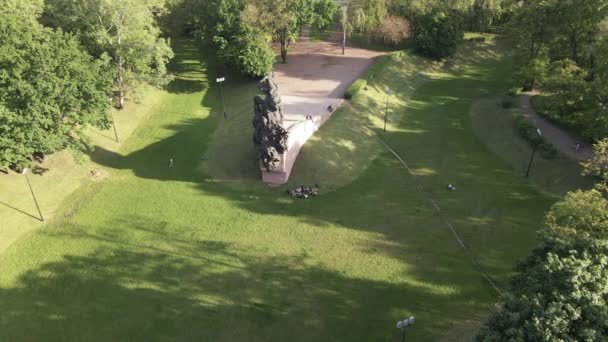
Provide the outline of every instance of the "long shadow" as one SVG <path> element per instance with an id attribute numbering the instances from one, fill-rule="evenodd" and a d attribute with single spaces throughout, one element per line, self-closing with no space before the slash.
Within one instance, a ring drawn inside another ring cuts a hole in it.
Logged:
<path id="1" fill-rule="evenodd" d="M 0 302 L 11 314 L 3 330 L 16 334 L 14 326 L 23 326 L 25 331 L 42 334 L 42 330 L 23 318 L 30 314 L 44 327 L 65 328 L 68 321 L 77 326 L 87 326 L 93 339 L 113 336 L 113 331 L 141 340 L 143 332 L 167 336 L 216 340 L 252 339 L 257 340 L 386 340 L 395 337 L 394 320 L 410 302 L 419 311 L 415 314 L 430 322 L 412 334 L 422 340 L 464 320 L 464 316 L 482 313 L 496 297 L 470 265 L 423 196 L 415 194 L 413 181 L 390 155 L 382 154 L 352 185 L 310 201 L 295 201 L 281 197 L 277 189 L 239 190 L 197 171 L 217 123 L 218 117 L 184 119 L 166 126 L 173 134 L 124 156 L 107 151 L 91 156 L 96 162 L 117 169 L 131 170 L 138 178 L 190 182 L 204 197 L 201 201 L 215 197 L 226 200 L 237 208 L 259 214 L 292 217 L 316 227 L 331 226 L 377 234 L 381 238 L 356 248 L 397 259 L 408 268 L 392 282 L 345 276 L 337 271 L 307 264 L 306 256 L 261 257 L 243 250 L 233 250 L 227 254 L 218 246 L 202 259 L 192 256 L 204 252 L 205 246 L 186 240 L 172 242 L 175 247 L 164 252 L 153 247 L 121 244 L 120 236 L 90 235 L 81 238 L 94 239 L 116 246 L 114 251 L 99 251 L 89 256 L 67 257 L 59 262 L 47 264 L 21 278 L 17 288 L 0 290 Z M 450 108 L 464 109 L 470 98 L 499 90 L 492 88 L 492 82 L 503 76 L 481 58 L 473 57 L 465 63 L 482 63 L 478 69 L 436 82 L 449 82 L 440 89 L 456 88 L 453 98 L 437 93 L 421 93 L 395 114 L 404 116 L 404 124 L 387 134 L 387 140 L 414 162 L 414 169 L 435 171 L 424 178 L 428 192 L 439 194 L 458 225 L 468 227 L 465 237 L 484 247 L 491 273 L 499 273 L 503 282 L 509 272 L 512 259 L 524 255 L 533 234 L 521 228 L 522 215 L 542 216 L 531 204 L 540 198 L 527 185 L 503 186 L 516 180 L 504 164 L 489 162 L 472 134 L 468 137 L 468 113 L 451 112 Z M 160 231 L 165 239 L 172 235 L 153 222 L 124 216 L 123 221 L 107 223 L 126 230 L 141 227 Z M 152 317 L 154 323 L 136 321 L 127 327 L 111 322 L 121 309 L 131 316 Z M 523 235 L 512 252 L 491 237 L 497 230 L 502 237 L 513 232 Z M 450 198 L 436 187 L 453 180 L 474 191 L 462 190 Z M 73 299 L 55 291 L 72 282 L 89 290 L 80 292 Z M 402 279 L 452 289 L 458 294 L 435 293 L 427 287 L 408 283 Z M 218 97 L 207 92 L 202 101 L 203 106 L 219 109 Z M 39 315 L 19 303 L 42 303 Z M 494 214 L 493 207 L 523 208 L 514 212 Z M 106 331 L 93 325 L 94 316 L 115 330 Z M 421 117 L 430 106 L 438 108 L 439 115 Z M 208 258 L 231 260 L 215 268 Z M 101 270 L 89 278 L 79 275 L 86 269 Z M 89 302 L 85 315 L 77 315 L 83 304 Z M 445 135 L 437 135 L 437 122 L 445 129 Z M 136 279 L 140 287 L 128 286 L 128 279 Z M 428 144 L 428 149 L 408 148 L 417 144 Z M 61 275 L 55 278 L 41 279 L 49 272 Z M 471 202 L 471 210 L 462 210 L 461 204 Z M 167 163 L 168 157 L 176 161 L 172 168 Z M 227 272 L 230 264 L 243 265 Z M 491 192 L 510 190 L 502 196 Z M 541 200 L 540 206 L 549 206 L 549 201 Z M 193 331 L 193 325 L 201 325 L 203 329 Z"/>
<path id="2" fill-rule="evenodd" d="M 367 207 L 374 208 L 371 212 L 382 212 L 386 206 L 398 207 L 402 200 L 399 193 L 393 193 L 394 184 L 401 184 L 405 187 L 411 187 L 411 180 L 404 182 L 399 179 L 404 177 L 399 165 L 389 160 L 380 159 L 352 186 L 339 193 L 326 196 L 309 203 L 285 206 L 285 199 L 281 198 L 278 190 L 256 190 L 260 195 L 256 201 L 242 200 L 250 194 L 232 188 L 220 182 L 201 182 L 209 177 L 196 171 L 207 148 L 208 138 L 215 128 L 216 117 L 187 119 L 175 124 L 164 127 L 175 132 L 172 136 L 148 145 L 124 157 L 108 151 L 99 154 L 106 157 L 95 161 L 114 168 L 131 170 L 139 177 L 148 179 L 199 182 L 199 188 L 205 193 L 228 199 L 240 207 L 258 213 L 293 216 L 314 222 L 330 222 L 361 230 L 374 230 L 381 226 L 380 222 L 372 222 L 361 215 L 350 215 L 351 208 Z M 438 191 L 437 185 L 457 182 L 471 189 L 481 189 L 478 193 L 462 192 L 471 203 L 478 203 L 481 196 L 497 197 L 484 191 L 502 191 L 503 185 L 514 180 L 504 164 L 483 165 L 486 160 L 478 158 L 480 153 L 478 143 L 473 134 L 467 135 L 470 130 L 467 113 L 451 113 L 450 108 L 460 108 L 473 98 L 500 91 L 495 85 L 495 80 L 507 76 L 500 73 L 492 62 L 497 56 L 491 51 L 482 56 L 474 55 L 462 60 L 463 65 L 474 65 L 475 69 L 456 66 L 452 67 L 454 76 L 435 81 L 429 88 L 441 84 L 442 89 L 454 89 L 450 97 L 438 94 L 416 96 L 403 107 L 394 108 L 394 115 L 404 116 L 401 127 L 386 134 L 387 140 L 412 161 L 415 169 L 432 171 L 436 174 L 425 177 L 428 191 L 432 194 Z M 510 198 L 512 207 L 528 207 L 531 199 L 539 198 L 528 186 L 518 186 L 513 188 L 517 194 L 505 194 L 504 198 Z M 218 98 L 208 92 L 202 102 L 206 107 L 218 108 Z M 470 226 L 478 214 L 472 211 L 469 219 L 456 211 L 458 223 Z M 383 232 L 387 239 L 399 241 L 400 230 L 394 226 L 392 231 Z M 501 274 L 503 281 L 511 268 L 508 261 L 501 266 L 492 270 Z M 339 147 L 340 141 L 325 141 L 336 146 L 336 151 L 349 152 L 347 147 Z M 459 198 L 445 198 L 450 207 L 458 207 Z M 434 107 L 439 115 L 430 118 L 424 110 Z M 407 148 L 422 143 L 428 146 L 427 150 Z M 175 167 L 169 167 L 167 162 L 169 158 L 175 159 Z M 437 139 L 437 128 L 443 129 L 445 134 Z M 526 240 L 531 240 L 533 229 L 524 235 Z M 397 171 L 383 169 L 387 165 L 393 165 Z M 353 196 L 363 199 L 364 203 L 357 201 Z M 548 202 L 541 201 L 542 206 L 549 206 Z M 447 170 L 440 175 L 437 170 Z M 372 197 L 382 202 L 370 201 Z M 449 144 L 457 140 L 460 144 Z M 445 167 L 449 163 L 455 167 Z M 517 221 L 517 213 L 512 220 Z"/>
<path id="3" fill-rule="evenodd" d="M 39 221 L 41 220 L 40 217 L 36 216 L 33 215 L 25 211 L 10 205 L 1 201 L 0 200 L 0 204 L 1 204 L 11 209 L 21 213 L 25 215 L 35 219 Z"/>
<path id="4" fill-rule="evenodd" d="M 175 55 L 174 59 L 167 66 L 171 74 L 176 77 L 170 82 L 166 88 L 168 92 L 176 94 L 193 93 L 197 93 L 203 91 L 207 86 L 206 82 L 201 81 L 206 78 L 207 74 L 206 64 L 201 65 L 196 59 L 192 60 L 191 57 L 200 54 L 200 49 L 193 40 L 175 39 L 174 49 Z"/>
<path id="5" fill-rule="evenodd" d="M 306 255 L 287 256 L 281 255 L 262 257 L 253 250 L 242 250 L 229 243 L 165 235 L 165 229 L 169 223 L 130 217 L 124 222 L 116 222 L 118 229 L 122 223 L 137 230 L 140 225 L 146 227 L 141 231 L 152 239 L 157 235 L 165 242 L 164 249 L 151 249 L 144 245 L 125 245 L 124 239 L 129 230 L 121 229 L 99 234 L 77 235 L 92 230 L 88 227 L 70 226 L 72 239 L 101 244 L 100 248 L 87 254 L 67 254 L 59 259 L 41 264 L 16 277 L 11 287 L 0 287 L 0 340 L 5 341 L 229 341 L 243 340 L 252 341 L 387 341 L 399 338 L 400 331 L 394 328 L 396 314 L 407 315 L 421 300 L 432 301 L 433 305 L 416 313 L 420 323 L 408 333 L 410 338 L 422 340 L 455 323 L 464 322 L 465 318 L 439 314 L 457 307 L 464 312 L 475 312 L 488 308 L 483 304 L 470 299 L 477 296 L 473 286 L 460 293 L 443 293 L 430 290 L 425 284 L 391 283 L 341 274 L 310 263 Z M 438 272 L 444 279 L 459 278 L 456 270 L 444 269 Z M 48 239 L 62 239 L 65 229 L 44 233 Z M 180 227 L 176 231 L 187 230 L 191 227 Z"/>

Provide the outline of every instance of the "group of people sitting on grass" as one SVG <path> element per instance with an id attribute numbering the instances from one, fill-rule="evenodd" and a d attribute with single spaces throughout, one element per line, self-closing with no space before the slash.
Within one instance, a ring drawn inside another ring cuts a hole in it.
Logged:
<path id="1" fill-rule="evenodd" d="M 313 184 L 315 185 L 309 187 L 303 186 L 301 186 L 292 190 L 287 190 L 286 193 L 289 197 L 302 198 L 306 199 L 312 197 L 316 197 L 319 193 L 319 188 L 320 188 L 319 184 Z"/>

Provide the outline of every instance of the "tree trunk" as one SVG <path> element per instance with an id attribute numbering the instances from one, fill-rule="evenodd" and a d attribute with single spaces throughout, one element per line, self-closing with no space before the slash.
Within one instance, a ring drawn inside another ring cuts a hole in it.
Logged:
<path id="1" fill-rule="evenodd" d="M 345 55 L 346 36 L 346 26 L 343 26 L 343 31 L 342 48 L 342 55 Z"/>
<path id="2" fill-rule="evenodd" d="M 118 67 L 119 71 L 118 72 L 117 82 L 118 90 L 118 102 L 117 106 L 120 110 L 124 109 L 124 80 L 122 74 L 122 63 L 119 57 Z"/>
<path id="3" fill-rule="evenodd" d="M 287 59 L 288 37 L 287 33 L 284 31 L 283 31 L 280 36 L 280 42 L 281 52 L 282 62 L 283 64 L 287 63 Z"/>
<path id="4" fill-rule="evenodd" d="M 287 49 L 286 44 L 284 40 L 281 40 L 281 51 L 282 63 L 287 63 Z"/>
<path id="5" fill-rule="evenodd" d="M 578 64 L 578 43 L 576 37 L 576 33 L 572 33 L 571 36 L 570 41 L 571 39 L 572 58 L 573 61 Z"/>
<path id="6" fill-rule="evenodd" d="M 124 85 L 124 73 L 123 62 L 121 54 L 121 49 L 122 37 L 121 33 L 123 16 L 120 12 L 117 28 L 116 26 L 117 32 L 117 43 L 118 47 L 117 58 L 117 75 L 118 97 L 118 109 L 120 110 L 124 109 L 124 100 L 125 96 Z"/>

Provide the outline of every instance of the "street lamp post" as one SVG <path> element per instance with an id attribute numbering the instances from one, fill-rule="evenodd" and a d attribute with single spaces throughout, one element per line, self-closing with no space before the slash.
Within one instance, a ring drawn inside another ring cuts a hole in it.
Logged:
<path id="1" fill-rule="evenodd" d="M 28 177 L 27 174 L 28 169 L 26 168 L 24 168 L 21 173 L 25 176 L 26 180 L 30 190 L 36 206 L 40 217 L 40 219 L 43 223 L 44 222 L 44 218 L 38 203 L 34 192 Z"/>
<path id="2" fill-rule="evenodd" d="M 407 329 L 407 328 L 415 323 L 415 318 L 416 317 L 412 316 L 408 318 L 397 322 L 397 328 L 399 329 L 403 329 L 402 342 L 404 342 Z"/>
<path id="3" fill-rule="evenodd" d="M 387 94 L 385 111 L 384 122 L 384 132 L 386 132 L 387 121 L 388 113 L 388 109 L 390 96 L 392 93 L 392 91 L 388 88 L 386 88 L 385 91 L 386 95 Z"/>
<path id="4" fill-rule="evenodd" d="M 535 154 L 537 148 L 540 143 L 540 141 L 538 144 L 534 144 L 532 154 L 529 163 L 526 173 L 525 177 L 528 178 Z M 537 129 L 537 133 L 539 136 L 539 138 L 542 138 L 542 133 L 540 129 L 538 127 Z"/>
<path id="5" fill-rule="evenodd" d="M 216 78 L 216 82 L 219 83 L 220 87 L 221 97 L 222 103 L 222 107 L 224 118 L 227 119 L 227 116 L 225 108 L 225 103 L 223 89 L 222 83 L 225 81 L 225 77 L 219 77 L 221 78 Z"/>

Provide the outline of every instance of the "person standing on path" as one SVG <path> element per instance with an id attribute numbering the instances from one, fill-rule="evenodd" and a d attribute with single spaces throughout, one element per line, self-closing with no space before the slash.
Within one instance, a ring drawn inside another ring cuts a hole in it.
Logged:
<path id="1" fill-rule="evenodd" d="M 169 160 L 169 167 L 173 167 L 174 165 L 174 161 L 171 157 Z"/>

